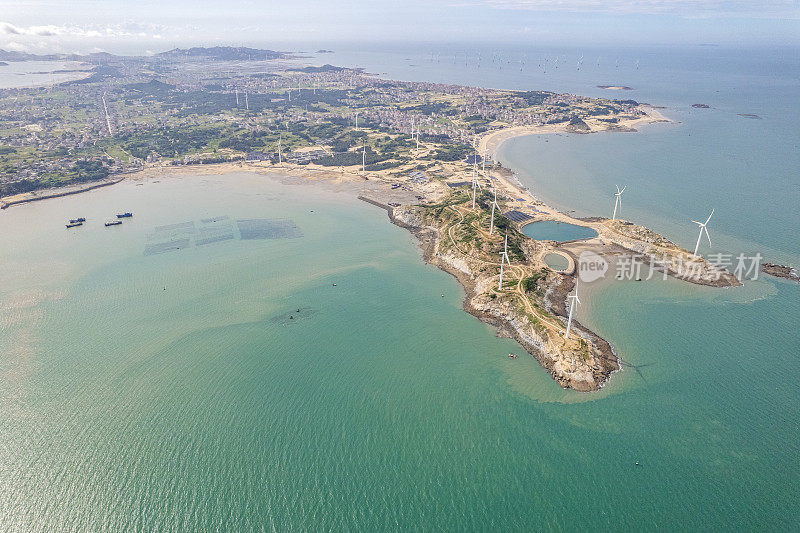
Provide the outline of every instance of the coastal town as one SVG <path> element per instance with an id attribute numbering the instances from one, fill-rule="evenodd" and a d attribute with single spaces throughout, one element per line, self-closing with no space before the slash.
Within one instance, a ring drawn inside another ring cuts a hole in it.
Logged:
<path id="1" fill-rule="evenodd" d="M 48 87 L 0 89 L 0 197 L 46 188 L 88 182 L 141 170 L 149 165 L 189 165 L 251 160 L 309 163 L 338 168 L 363 163 L 367 171 L 399 168 L 423 142 L 433 148 L 417 166 L 422 172 L 438 162 L 465 160 L 478 135 L 505 128 L 562 124 L 577 132 L 591 130 L 587 122 L 625 131 L 624 122 L 644 115 L 636 101 L 598 99 L 539 91 L 506 91 L 431 83 L 389 81 L 359 70 L 331 66 L 309 67 L 292 55 L 266 50 L 224 47 L 175 50 L 152 56 L 132 57 L 103 54 L 62 57 L 82 64 L 78 79 Z M 1 60 L 38 59 L 0 50 Z"/>

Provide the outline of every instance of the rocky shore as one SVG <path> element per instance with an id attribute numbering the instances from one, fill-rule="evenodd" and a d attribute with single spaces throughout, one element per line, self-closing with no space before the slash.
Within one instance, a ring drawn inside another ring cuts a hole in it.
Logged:
<path id="1" fill-rule="evenodd" d="M 621 365 L 609 343 L 574 320 L 570 340 L 563 337 L 567 310 L 564 304 L 567 295 L 574 288 L 574 278 L 524 264 L 507 269 L 506 276 L 514 281 L 510 287 L 498 290 L 497 266 L 476 254 L 462 254 L 455 245 L 444 245 L 449 236 L 450 224 L 430 214 L 430 208 L 421 206 L 403 206 L 389 209 L 389 218 L 393 223 L 410 231 L 417 237 L 425 260 L 457 278 L 465 290 L 464 310 L 498 329 L 498 334 L 515 339 L 540 363 L 560 386 L 583 392 L 597 391 Z M 525 289 L 526 280 L 538 274 L 536 290 L 530 291 Z M 524 249 L 526 256 L 534 250 Z"/>
<path id="2" fill-rule="evenodd" d="M 788 266 L 775 264 L 770 262 L 764 262 L 761 267 L 761 271 L 766 274 L 776 277 L 787 279 L 798 282 L 800 282 L 800 275 L 796 269 Z"/>

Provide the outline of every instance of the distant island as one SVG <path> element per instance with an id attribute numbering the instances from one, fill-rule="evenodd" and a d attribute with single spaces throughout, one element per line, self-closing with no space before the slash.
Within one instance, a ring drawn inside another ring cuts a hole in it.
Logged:
<path id="1" fill-rule="evenodd" d="M 287 57 L 287 54 L 270 50 L 241 47 L 219 46 L 210 48 L 202 47 L 195 47 L 187 49 L 182 49 L 178 48 L 161 53 L 156 56 L 162 58 L 176 58 L 180 57 L 203 58 L 211 60 L 242 61 L 265 60 L 272 60 Z"/>
<path id="2" fill-rule="evenodd" d="M 692 104 L 691 107 L 695 108 L 706 109 L 710 108 L 710 106 L 706 104 L 700 103 L 695 103 L 697 104 Z"/>
<path id="3" fill-rule="evenodd" d="M 627 86 L 623 86 L 601 85 L 597 85 L 598 88 L 609 90 L 635 90 L 631 87 Z"/>
<path id="4" fill-rule="evenodd" d="M 316 51 L 317 54 L 329 54 L 334 53 L 332 50 L 322 49 Z"/>

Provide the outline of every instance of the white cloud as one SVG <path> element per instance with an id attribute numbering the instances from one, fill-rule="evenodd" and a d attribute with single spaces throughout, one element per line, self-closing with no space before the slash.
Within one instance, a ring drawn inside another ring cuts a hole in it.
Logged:
<path id="1" fill-rule="evenodd" d="M 29 48 L 24 44 L 12 41 L 5 44 L 0 48 L 10 51 L 17 52 L 29 52 Z"/>
<path id="2" fill-rule="evenodd" d="M 676 14 L 684 16 L 731 16 L 780 17 L 795 18 L 800 17 L 800 3 L 796 0 L 628 0 L 467 0 L 460 5 L 481 5 L 505 9 L 549 11 L 560 11 L 645 14 Z"/>
<path id="3" fill-rule="evenodd" d="M 19 26 L 6 22 L 0 21 L 0 34 L 20 36 L 53 37 L 105 38 L 112 37 L 133 37 L 144 38 L 153 37 L 147 30 L 162 30 L 160 26 L 147 25 L 146 27 L 132 23 L 95 27 L 71 25 L 45 25 Z"/>

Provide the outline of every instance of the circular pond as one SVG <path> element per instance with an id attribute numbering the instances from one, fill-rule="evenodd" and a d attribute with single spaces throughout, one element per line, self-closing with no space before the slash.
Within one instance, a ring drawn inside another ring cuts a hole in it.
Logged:
<path id="1" fill-rule="evenodd" d="M 569 261 L 564 255 L 555 253 L 552 253 L 545 255 L 544 260 L 548 267 L 555 271 L 563 271 L 567 269 L 569 265 Z"/>

